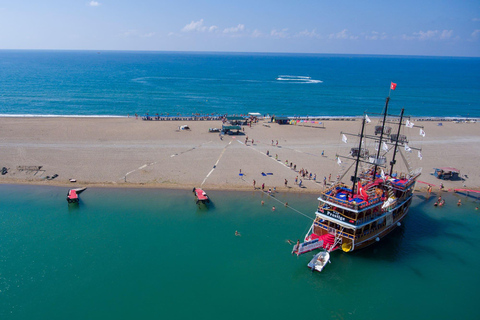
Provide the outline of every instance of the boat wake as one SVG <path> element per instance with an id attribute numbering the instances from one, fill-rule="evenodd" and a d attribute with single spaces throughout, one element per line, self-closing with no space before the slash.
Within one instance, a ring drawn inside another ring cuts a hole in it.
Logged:
<path id="1" fill-rule="evenodd" d="M 305 76 L 284 75 L 279 75 L 276 79 L 278 81 L 286 81 L 296 83 L 323 83 L 323 81 L 319 80 L 311 79 L 311 77 Z"/>

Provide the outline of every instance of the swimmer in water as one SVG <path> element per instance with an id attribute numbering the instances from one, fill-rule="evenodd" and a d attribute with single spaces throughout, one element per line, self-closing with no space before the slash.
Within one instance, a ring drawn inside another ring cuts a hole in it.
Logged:
<path id="1" fill-rule="evenodd" d="M 272 211 L 275 211 L 276 209 L 274 205 L 272 208 Z"/>
<path id="2" fill-rule="evenodd" d="M 236 229 L 235 234 L 235 236 L 241 236 L 241 235 Z"/>

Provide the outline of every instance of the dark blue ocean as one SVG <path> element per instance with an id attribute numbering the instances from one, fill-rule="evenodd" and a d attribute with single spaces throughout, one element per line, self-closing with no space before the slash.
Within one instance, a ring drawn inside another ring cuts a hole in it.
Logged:
<path id="1" fill-rule="evenodd" d="M 480 117 L 480 58 L 474 58 L 292 54 L 213 53 L 90 51 L 16 51 L 0 50 L 0 115 L 36 115 L 119 116 L 149 113 L 190 115 L 194 114 L 242 114 L 250 112 L 292 116 L 354 116 L 366 112 L 381 112 L 391 82 L 397 83 L 397 89 L 391 93 L 390 112 L 395 113 L 405 106 L 408 115 L 426 117 Z"/>

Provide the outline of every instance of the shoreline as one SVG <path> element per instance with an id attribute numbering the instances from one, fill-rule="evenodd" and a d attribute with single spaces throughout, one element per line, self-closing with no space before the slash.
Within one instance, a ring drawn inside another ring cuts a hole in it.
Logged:
<path id="1" fill-rule="evenodd" d="M 353 146 L 354 137 L 346 144 L 341 141 L 341 132 L 358 132 L 361 121 L 328 120 L 321 123 L 298 123 L 294 125 L 281 125 L 262 120 L 251 126 L 245 126 L 240 135 L 226 135 L 220 140 L 219 134 L 209 132 L 210 127 L 222 128 L 222 121 L 191 121 L 187 122 L 191 130 L 178 130 L 186 121 L 143 121 L 139 119 L 123 117 L 77 118 L 36 117 L 28 118 L 0 117 L 0 147 L 2 151 L 0 166 L 8 168 L 8 173 L 0 176 L 0 184 L 26 184 L 39 185 L 179 189 L 190 190 L 194 187 L 210 190 L 253 191 L 253 179 L 259 188 L 264 182 L 266 189 L 275 188 L 280 192 L 320 194 L 324 187 L 323 180 L 333 181 L 341 168 L 336 162 L 336 154 L 347 154 Z M 430 183 L 436 192 L 441 182 L 448 189 L 480 189 L 480 177 L 477 167 L 476 159 L 480 158 L 480 126 L 476 123 L 464 123 L 446 122 L 441 126 L 434 122 L 420 123 L 426 133 L 425 139 L 418 135 L 418 128 L 411 128 L 409 146 L 422 148 L 422 160 L 418 159 L 415 151 L 410 155 L 412 168 L 424 167 L 419 180 L 426 183 L 417 183 L 416 190 L 425 190 Z M 430 174 L 435 167 L 457 167 L 465 181 L 445 181 L 437 179 Z M 316 175 L 316 180 L 304 179 L 302 189 L 294 183 L 302 167 Z M 403 171 L 399 158 L 395 170 Z M 24 169 L 29 166 L 42 168 L 36 171 Z M 342 180 L 349 183 L 350 172 Z M 55 180 L 45 180 L 56 174 Z M 77 183 L 70 183 L 69 179 L 76 179 Z M 296 164 L 296 171 L 289 167 Z M 286 188 L 283 180 L 289 181 Z"/>
<path id="2" fill-rule="evenodd" d="M 57 118 L 61 119 L 68 118 L 84 118 L 91 119 L 100 118 L 107 119 L 111 118 L 115 119 L 120 118 L 135 118 L 135 115 L 65 115 L 43 114 L 36 115 L 34 114 L 0 114 L 0 118 Z M 159 114 L 160 119 L 154 119 L 156 115 L 151 115 L 149 121 L 218 121 L 218 118 L 224 116 L 219 114 L 209 115 L 165 115 Z M 281 114 L 280 117 L 285 117 L 294 120 L 311 120 L 334 121 L 354 121 L 359 120 L 363 117 L 357 115 L 355 116 L 350 116 L 346 115 L 340 116 L 326 115 L 322 116 L 300 115 L 285 115 Z M 412 121 L 438 121 L 453 122 L 457 121 L 474 122 L 480 122 L 480 117 L 472 116 L 473 117 L 455 116 L 444 116 L 440 117 L 432 116 L 409 116 Z M 258 117 L 261 121 L 270 119 L 270 115 Z M 248 114 L 233 114 L 227 116 L 241 116 L 248 117 Z M 378 116 L 370 116 L 370 118 L 376 120 L 381 118 Z M 140 119 L 146 115 L 138 115 L 138 120 L 147 120 L 145 119 Z"/>

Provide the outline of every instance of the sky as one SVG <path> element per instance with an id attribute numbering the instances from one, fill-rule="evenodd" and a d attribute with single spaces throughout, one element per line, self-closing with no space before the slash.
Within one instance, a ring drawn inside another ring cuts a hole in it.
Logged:
<path id="1" fill-rule="evenodd" d="M 313 53 L 336 54 L 364 54 L 480 57 L 480 0 L 402 0 L 392 1 L 363 0 L 200 0 L 127 0 L 22 0 L 10 1 L 0 0 L 0 49 L 94 50 L 178 51 L 255 52 Z"/>

